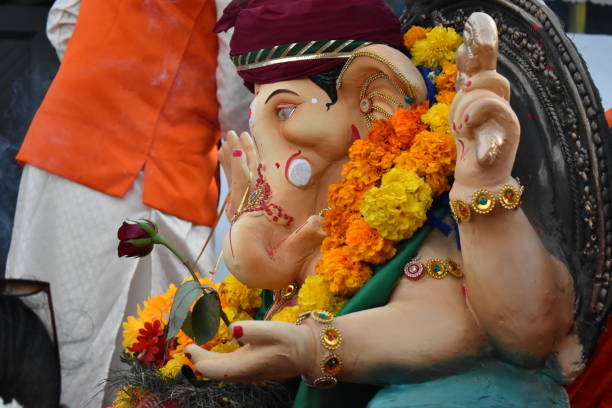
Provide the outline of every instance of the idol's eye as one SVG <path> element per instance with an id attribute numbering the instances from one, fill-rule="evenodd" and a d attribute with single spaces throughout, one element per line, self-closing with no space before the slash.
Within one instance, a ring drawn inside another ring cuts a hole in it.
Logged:
<path id="1" fill-rule="evenodd" d="M 288 120 L 292 115 L 296 109 L 296 105 L 290 104 L 282 104 L 277 106 L 277 113 L 279 120 L 284 121 Z"/>

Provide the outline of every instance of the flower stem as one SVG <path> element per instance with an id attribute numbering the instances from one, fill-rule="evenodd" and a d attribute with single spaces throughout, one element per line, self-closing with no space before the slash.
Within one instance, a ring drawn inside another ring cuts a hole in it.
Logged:
<path id="1" fill-rule="evenodd" d="M 154 242 L 163 245 L 175 255 L 187 269 L 193 278 L 195 282 L 199 284 L 204 289 L 199 280 L 195 272 L 190 265 L 190 264 L 173 246 L 168 243 L 157 233 L 153 238 Z"/>

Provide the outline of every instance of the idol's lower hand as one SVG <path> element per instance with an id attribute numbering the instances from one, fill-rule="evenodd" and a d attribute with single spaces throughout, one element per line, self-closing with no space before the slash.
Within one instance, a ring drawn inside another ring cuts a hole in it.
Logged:
<path id="1" fill-rule="evenodd" d="M 241 382 L 268 380 L 282 380 L 302 375 L 308 375 L 310 370 L 315 366 L 316 346 L 313 332 L 307 324 L 298 326 L 283 322 L 259 321 L 240 321 L 230 325 L 230 331 L 235 339 L 244 344 L 240 349 L 230 353 L 218 353 L 207 351 L 194 344 L 187 346 L 185 350 L 201 375 L 214 380 Z"/>

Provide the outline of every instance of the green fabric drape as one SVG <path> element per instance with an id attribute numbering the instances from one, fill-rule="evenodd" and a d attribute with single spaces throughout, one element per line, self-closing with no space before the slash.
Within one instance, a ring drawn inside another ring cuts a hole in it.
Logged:
<path id="1" fill-rule="evenodd" d="M 398 254 L 385 264 L 374 267 L 374 275 L 351 299 L 340 312 L 338 316 L 350 313 L 382 306 L 387 304 L 396 285 L 397 280 L 403 272 L 404 265 L 416 255 L 421 245 L 433 228 L 427 222 L 421 229 L 417 231 L 411 239 L 401 242 L 398 246 Z M 295 408 L 351 407 L 352 408 L 365 407 L 369 401 L 380 388 L 380 387 L 340 382 L 337 386 L 329 390 L 319 390 L 308 387 L 302 382 L 299 388 L 294 404 Z M 436 215 L 440 216 L 445 211 L 439 211 Z"/>

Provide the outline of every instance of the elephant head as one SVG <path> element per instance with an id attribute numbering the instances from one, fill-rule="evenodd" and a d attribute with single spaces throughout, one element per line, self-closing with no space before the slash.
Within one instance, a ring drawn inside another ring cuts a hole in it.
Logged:
<path id="1" fill-rule="evenodd" d="M 347 161 L 349 148 L 354 140 L 366 137 L 368 130 L 376 120 L 389 117 L 398 108 L 418 104 L 425 100 L 427 91 L 423 78 L 407 56 L 387 45 L 373 44 L 353 51 L 341 67 L 310 77 L 255 85 L 250 119 L 251 135 L 244 133 L 239 136 L 230 131 L 219 155 L 229 179 L 231 202 L 228 215 L 235 220 L 224 243 L 224 258 L 229 270 L 245 283 L 254 287 L 279 289 L 293 282 L 300 282 L 314 272 L 314 265 L 320 256 L 319 247 L 325 235 L 321 228 L 322 219 L 318 214 L 327 207 L 327 188 L 340 178 L 342 165 Z"/>

